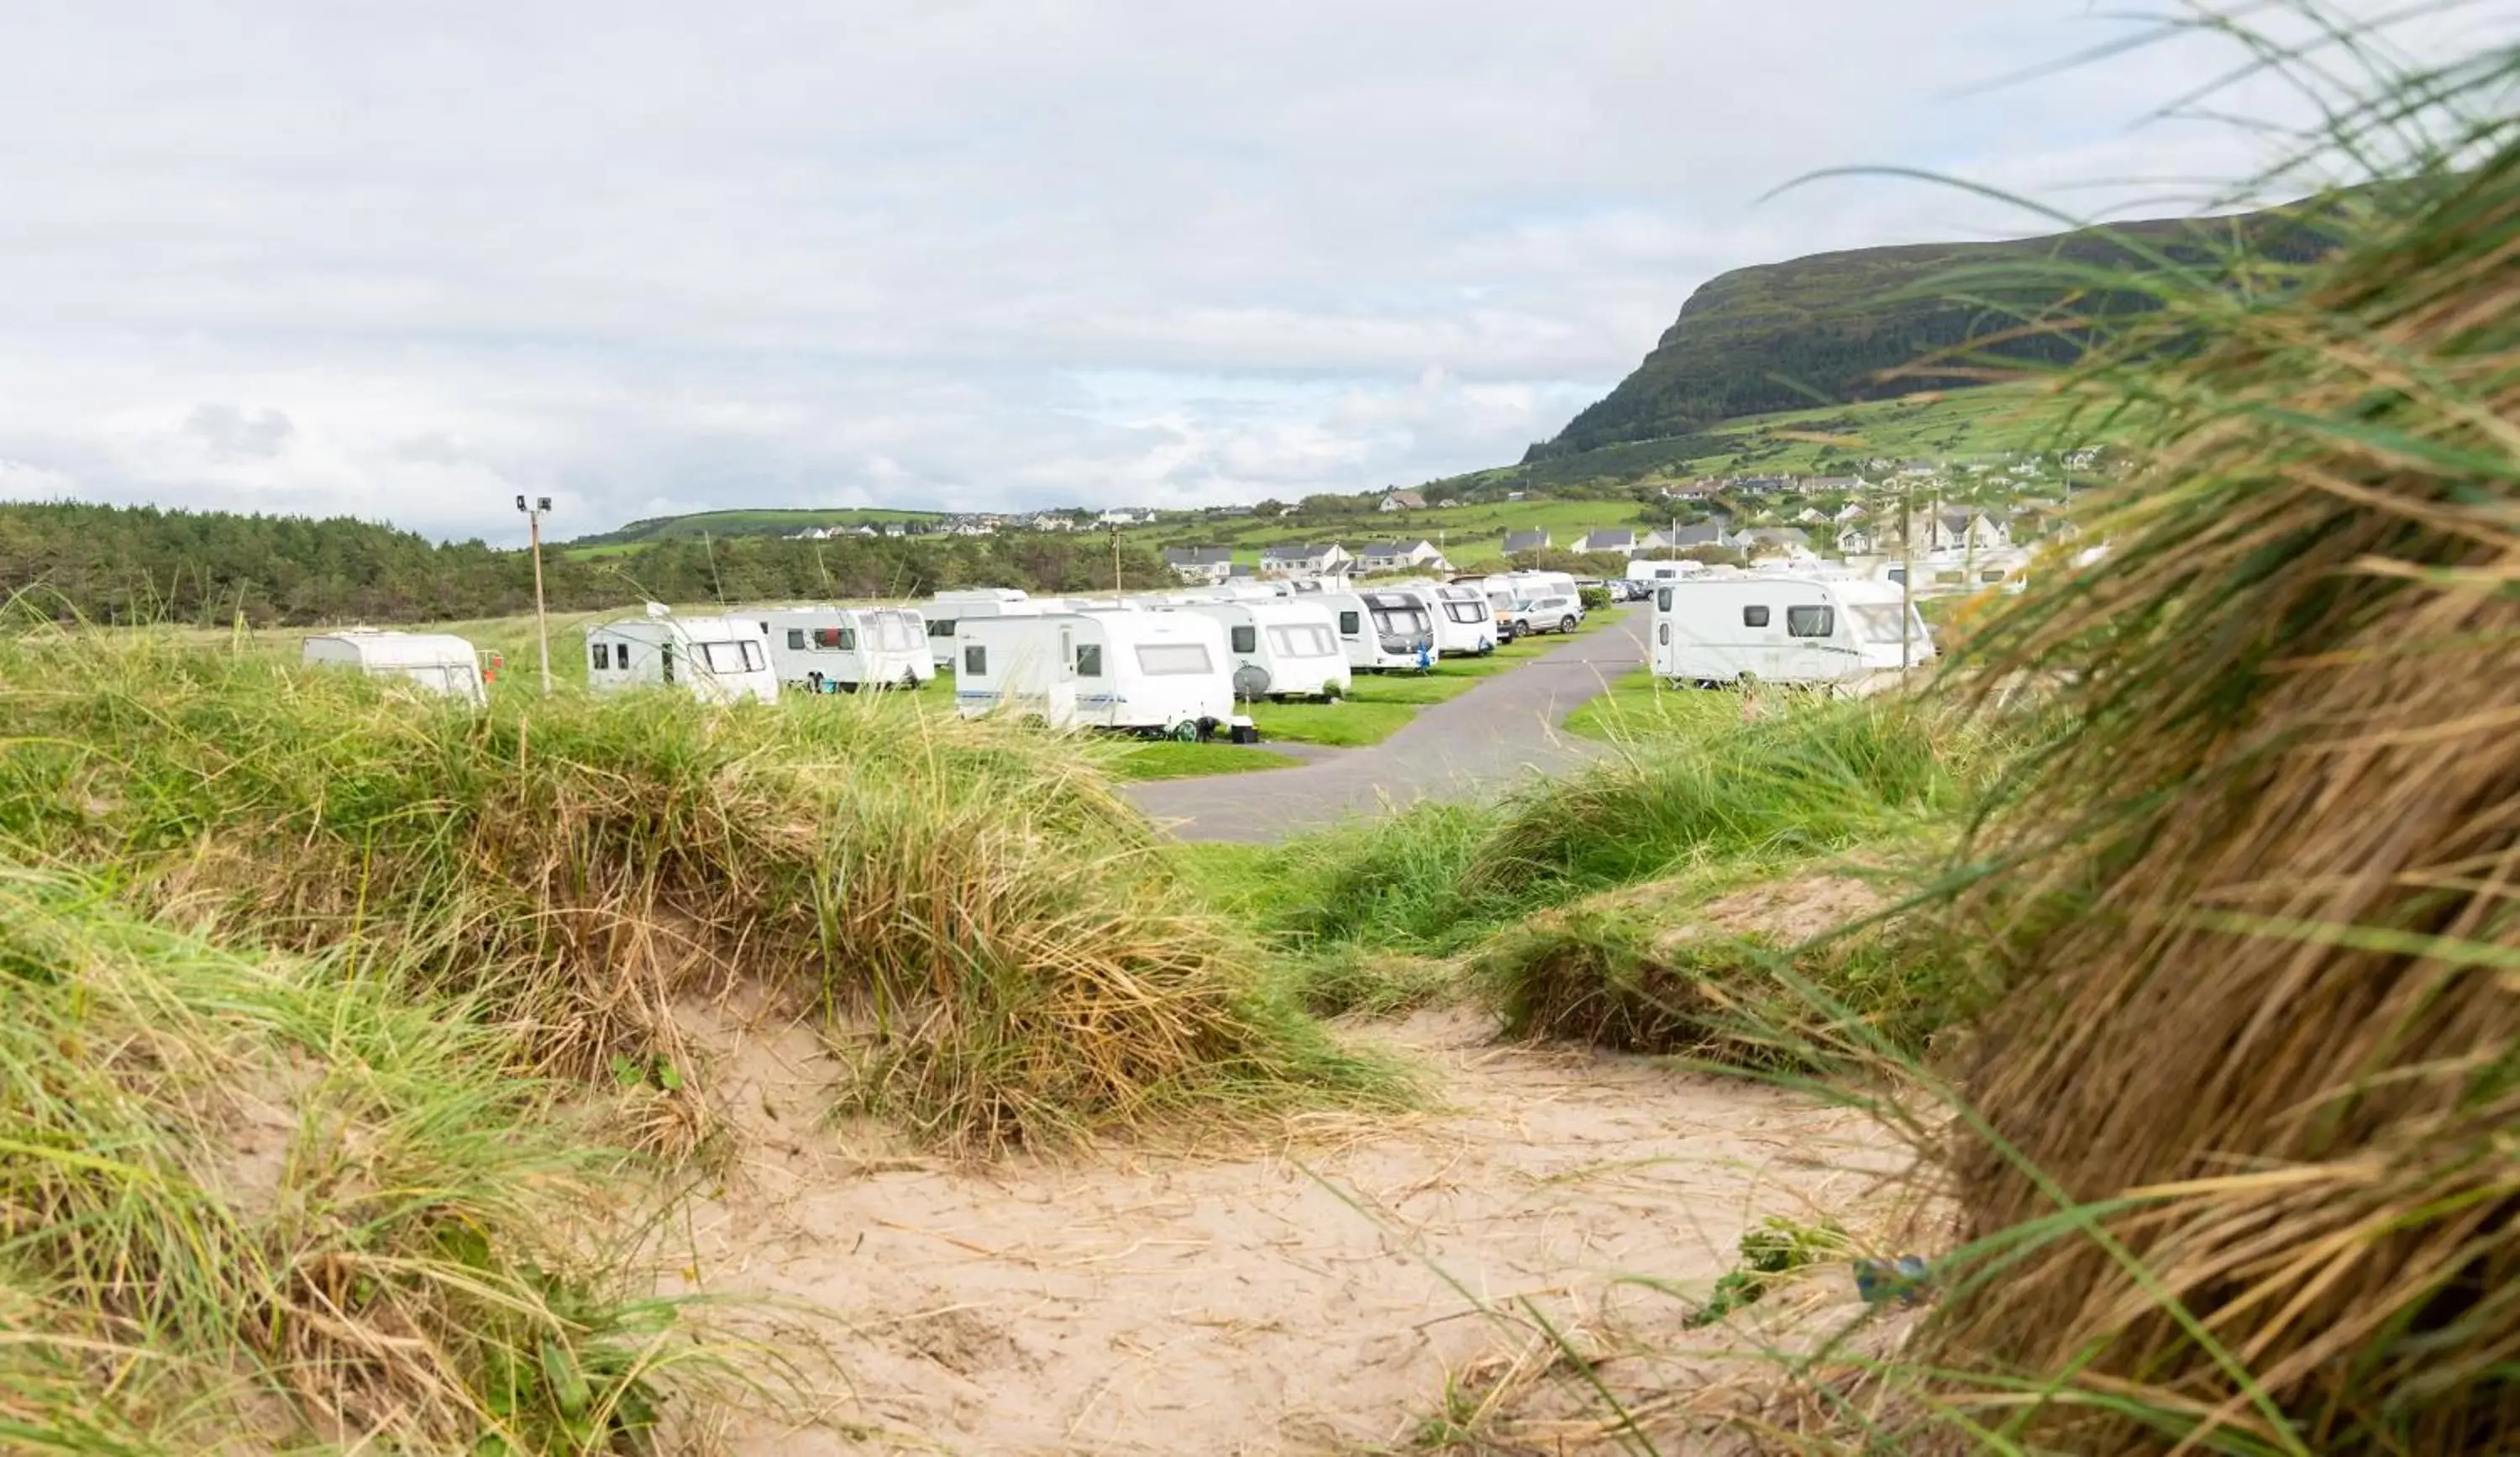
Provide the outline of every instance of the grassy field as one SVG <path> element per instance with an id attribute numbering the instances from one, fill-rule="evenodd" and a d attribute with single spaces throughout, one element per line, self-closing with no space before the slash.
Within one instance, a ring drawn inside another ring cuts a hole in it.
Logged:
<path id="1" fill-rule="evenodd" d="M 751 508 L 716 511 L 632 523 L 614 530 L 594 533 L 561 544 L 573 555 L 595 554 L 595 549 L 703 535 L 743 535 L 782 534 L 816 527 L 832 527 L 935 520 L 943 513 L 925 510 L 886 508 Z"/>
<path id="2" fill-rule="evenodd" d="M 1633 503 L 1546 499 L 1385 514 L 1367 508 L 1315 524 L 1238 517 L 1206 522 L 1173 522 L 1133 528 L 1123 536 L 1157 548 L 1187 546 L 1230 547 L 1237 562 L 1258 564 L 1263 546 L 1285 543 L 1337 541 L 1355 553 L 1373 540 L 1433 540 L 1455 566 L 1465 569 L 1493 564 L 1503 556 L 1503 538 L 1508 531 L 1547 530 L 1559 548 L 1571 548 L 1588 530 L 1625 526 L 1638 510 Z"/>

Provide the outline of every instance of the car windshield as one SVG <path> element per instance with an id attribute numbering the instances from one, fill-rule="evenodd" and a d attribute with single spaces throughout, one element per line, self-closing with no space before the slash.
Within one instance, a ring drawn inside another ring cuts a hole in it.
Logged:
<path id="1" fill-rule="evenodd" d="M 1896 645 L 1903 641 L 1902 621 L 1903 615 L 1900 606 L 1889 604 L 1851 605 L 1844 609 L 1862 640 L 1871 644 Z M 1911 627 L 1906 635 L 1910 642 L 1922 642 L 1926 637 L 1920 619 Z"/>
<path id="2" fill-rule="evenodd" d="M 1329 629 L 1318 624 L 1272 625 L 1268 630 L 1271 644 L 1279 655 L 1291 659 L 1335 657 L 1340 651 Z"/>
<path id="3" fill-rule="evenodd" d="M 1418 635 L 1427 630 L 1427 618 L 1421 610 L 1414 608 L 1376 608 L 1372 614 L 1376 630 L 1385 635 Z"/>

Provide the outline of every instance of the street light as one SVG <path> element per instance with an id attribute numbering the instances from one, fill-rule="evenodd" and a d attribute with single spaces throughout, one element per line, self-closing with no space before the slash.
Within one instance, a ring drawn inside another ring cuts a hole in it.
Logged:
<path id="1" fill-rule="evenodd" d="M 535 498 L 529 507 L 526 495 L 516 496 L 516 508 L 527 517 L 533 564 L 542 692 L 547 699 L 553 690 L 539 536 L 540 521 L 553 507 L 549 496 Z"/>

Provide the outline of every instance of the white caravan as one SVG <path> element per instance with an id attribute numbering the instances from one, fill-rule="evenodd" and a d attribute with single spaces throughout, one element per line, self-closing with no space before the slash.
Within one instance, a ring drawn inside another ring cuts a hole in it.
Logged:
<path id="1" fill-rule="evenodd" d="M 923 623 L 916 613 L 885 609 L 848 609 L 826 607 L 756 609 L 756 622 L 768 642 L 772 665 L 785 688 L 811 693 L 853 691 L 867 686 L 915 688 L 936 672 L 925 640 Z"/>
<path id="2" fill-rule="evenodd" d="M 1311 599 L 1330 611 L 1350 667 L 1372 672 L 1428 668 L 1434 661 L 1433 622 L 1423 603 L 1414 593 L 1370 591 L 1366 592 L 1327 592 Z"/>
<path id="3" fill-rule="evenodd" d="M 1224 626 L 1236 696 L 1248 702 L 1267 697 L 1281 701 L 1296 698 L 1331 701 L 1343 696 L 1352 685 L 1352 671 L 1330 611 L 1315 600 L 1210 602 L 1186 604 L 1176 611 L 1207 616 Z"/>
<path id="4" fill-rule="evenodd" d="M 1898 585 L 1851 578 L 1745 577 L 1675 581 L 1656 587 L 1650 662 L 1657 676 L 1676 683 L 1718 685 L 1752 680 L 1780 683 L 1846 683 L 1903 669 L 1903 627 L 1909 663 L 1923 663 L 1935 655 L 1923 618 L 1903 606 Z"/>
<path id="5" fill-rule="evenodd" d="M 1486 656 L 1494 651 L 1499 634 L 1493 606 L 1484 587 L 1474 583 L 1453 583 L 1434 587 L 1436 639 L 1439 653 L 1449 656 Z"/>
<path id="6" fill-rule="evenodd" d="M 1633 581 L 1675 580 L 1698 575 L 1704 571 L 1705 564 L 1689 560 L 1654 560 L 1633 559 L 1628 563 L 1625 572 L 1626 578 Z"/>
<path id="7" fill-rule="evenodd" d="M 303 645 L 303 664 L 349 668 L 367 676 L 414 683 L 428 693 L 457 699 L 477 706 L 486 702 L 483 676 L 475 650 L 468 640 L 452 635 L 357 629 L 309 637 Z"/>
<path id="8" fill-rule="evenodd" d="M 647 616 L 588 625 L 586 630 L 589 689 L 601 693 L 648 685 L 673 686 L 708 703 L 776 702 L 780 680 L 770 661 L 769 643 L 757 620 L 722 616 L 680 617 L 652 605 Z"/>
<path id="9" fill-rule="evenodd" d="M 934 668 L 950 667 L 955 658 L 958 626 L 961 620 L 1010 616 L 1029 616 L 1064 610 L 1064 603 L 1030 599 L 1022 589 L 999 588 L 956 589 L 936 594 L 923 605 L 922 620 Z"/>
<path id="10" fill-rule="evenodd" d="M 1232 718 L 1233 691 L 1225 628 L 1212 618 L 1192 612 L 1090 612 L 1035 616 L 979 617 L 964 620 L 957 633 L 957 709 L 966 718 L 1000 712 L 1040 719 L 1055 728 L 1097 727 L 1188 739 L 1202 739 L 1231 724 L 1241 739 L 1248 723 Z"/>

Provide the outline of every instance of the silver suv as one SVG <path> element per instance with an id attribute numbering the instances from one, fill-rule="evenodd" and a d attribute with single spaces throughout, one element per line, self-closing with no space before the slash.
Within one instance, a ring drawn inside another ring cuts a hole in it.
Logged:
<path id="1" fill-rule="evenodd" d="M 1579 598 L 1571 595 L 1549 595 L 1517 602 L 1506 621 L 1515 637 L 1548 632 L 1571 633 L 1579 626 L 1585 615 Z"/>

